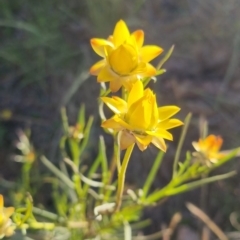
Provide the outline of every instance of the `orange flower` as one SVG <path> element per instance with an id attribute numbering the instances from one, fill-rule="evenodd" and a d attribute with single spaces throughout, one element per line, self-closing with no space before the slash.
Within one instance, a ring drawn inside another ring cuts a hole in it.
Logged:
<path id="1" fill-rule="evenodd" d="M 196 151 L 201 153 L 204 157 L 210 161 L 210 162 L 215 163 L 221 158 L 225 155 L 224 154 L 220 152 L 219 152 L 223 142 L 223 140 L 220 136 L 210 135 L 204 139 L 199 139 L 199 141 L 197 142 L 193 142 L 192 144 Z"/>
<path id="2" fill-rule="evenodd" d="M 144 33 L 142 30 L 138 30 L 130 34 L 129 30 L 126 24 L 122 19 L 116 25 L 112 36 L 110 36 L 107 40 L 103 39 L 95 38 L 91 39 L 91 45 L 93 49 L 97 54 L 103 58 L 103 59 L 93 65 L 90 70 L 90 74 L 98 76 L 96 81 L 101 82 L 110 82 L 110 88 L 112 92 L 116 92 L 120 89 L 122 85 L 129 90 L 136 81 L 144 77 L 150 77 L 155 76 L 156 70 L 149 62 L 159 55 L 163 50 L 163 49 L 155 45 L 143 46 L 144 38 Z"/>
<path id="3" fill-rule="evenodd" d="M 136 142 L 140 150 L 144 151 L 151 142 L 157 147 L 163 151 L 166 151 L 166 145 L 164 139 L 173 140 L 172 134 L 167 130 L 174 128 L 183 124 L 179 119 L 169 119 L 181 109 L 176 106 L 157 107 L 156 97 L 150 89 L 148 88 L 144 90 L 143 85 L 141 81 L 137 81 L 133 86 L 129 94 L 127 102 L 116 96 L 111 98 L 107 97 L 102 97 L 103 102 L 116 114 L 113 117 L 103 122 L 102 127 L 111 129 L 120 132 L 120 145 L 121 149 L 125 149 L 132 144 Z"/>
<path id="4" fill-rule="evenodd" d="M 1 239 L 5 236 L 7 237 L 13 235 L 15 227 L 14 227 L 10 218 L 10 217 L 14 212 L 14 208 L 12 207 L 5 208 L 4 205 L 4 200 L 2 195 L 0 195 L 0 239 Z"/>

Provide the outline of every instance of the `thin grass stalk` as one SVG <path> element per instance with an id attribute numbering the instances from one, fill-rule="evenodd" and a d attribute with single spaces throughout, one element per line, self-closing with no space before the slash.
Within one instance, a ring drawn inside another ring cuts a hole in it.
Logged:
<path id="1" fill-rule="evenodd" d="M 164 153 L 163 151 L 159 151 L 159 152 L 156 158 L 149 174 L 147 178 L 143 187 L 143 197 L 147 196 L 147 195 L 152 184 L 154 180 L 158 170 L 160 167 L 163 159 Z"/>
<path id="2" fill-rule="evenodd" d="M 122 197 L 124 188 L 125 178 L 127 168 L 130 158 L 131 155 L 135 144 L 133 144 L 129 146 L 126 151 L 125 154 L 122 165 L 120 169 L 119 175 L 118 178 L 118 182 L 117 197 L 115 211 L 118 211 L 120 209 L 122 201 Z"/>
<path id="3" fill-rule="evenodd" d="M 178 145 L 175 156 L 173 166 L 173 175 L 172 179 L 173 178 L 176 176 L 177 172 L 177 168 L 181 152 L 182 147 L 186 136 L 187 130 L 189 126 L 189 125 L 192 115 L 190 112 L 186 117 L 184 121 L 184 124 L 181 135 Z"/>

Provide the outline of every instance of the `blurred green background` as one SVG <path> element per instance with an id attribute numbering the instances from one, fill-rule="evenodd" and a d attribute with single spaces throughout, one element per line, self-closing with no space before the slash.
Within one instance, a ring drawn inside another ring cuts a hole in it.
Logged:
<path id="1" fill-rule="evenodd" d="M 183 148 L 192 150 L 191 142 L 199 138 L 199 119 L 208 119 L 210 133 L 219 134 L 224 138 L 224 149 L 233 148 L 240 145 L 240 20 L 240 0 L 234 0 L 134 0 L 130 1 L 124 0 L 44 0 L 40 1 L 20 0 L 0 0 L 0 160 L 1 164 L 0 175 L 12 181 L 17 171 L 11 157 L 13 153 L 16 139 L 16 129 L 29 127 L 32 131 L 32 140 L 39 152 L 43 152 L 53 161 L 58 162 L 58 143 L 61 133 L 60 107 L 66 106 L 70 121 L 73 125 L 81 104 L 85 103 L 88 115 L 93 114 L 95 118 L 91 142 L 85 157 L 89 160 L 94 153 L 98 136 L 102 131 L 99 126 L 100 122 L 98 115 L 97 100 L 100 86 L 96 83 L 96 78 L 87 76 L 89 67 L 98 60 L 89 43 L 91 37 L 106 37 L 112 33 L 115 23 L 120 19 L 125 20 L 131 30 L 141 29 L 145 30 L 145 44 L 156 44 L 164 48 L 166 52 L 174 43 L 175 47 L 173 55 L 165 66 L 168 70 L 157 82 L 150 85 L 158 95 L 159 105 L 172 104 L 179 105 L 182 109 L 179 117 L 183 120 L 188 112 L 193 112 L 193 120 Z M 205 210 L 223 229 L 230 230 L 229 213 L 239 210 L 240 192 L 239 175 L 224 182 L 212 184 L 208 189 L 205 199 Z M 168 221 L 175 211 L 187 212 L 184 206 L 185 199 L 199 204 L 200 189 L 197 191 L 174 198 L 162 207 L 146 211 L 146 215 L 156 220 L 150 231 L 158 230 L 162 222 Z M 156 154 L 155 147 L 151 147 L 141 155 L 137 150 L 129 166 L 127 182 L 137 187 L 141 186 Z M 168 154 L 155 182 L 155 187 L 164 185 L 170 178 L 172 160 L 176 147 L 180 130 L 174 130 L 175 141 L 169 144 Z M 225 168 L 240 170 L 240 164 L 236 161 Z M 10 119 L 4 117 L 5 110 L 9 110 L 13 113 Z M 111 148 L 111 139 L 107 137 L 107 145 Z"/>

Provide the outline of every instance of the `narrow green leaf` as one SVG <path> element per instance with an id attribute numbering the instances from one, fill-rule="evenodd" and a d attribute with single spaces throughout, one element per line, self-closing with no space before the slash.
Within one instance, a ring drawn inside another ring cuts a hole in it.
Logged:
<path id="1" fill-rule="evenodd" d="M 90 179 L 86 177 L 82 174 L 80 173 L 79 177 L 82 181 L 83 182 L 90 186 L 98 188 L 105 188 L 110 190 L 113 191 L 115 190 L 115 187 L 111 185 L 106 185 L 101 181 L 97 181 Z"/>
<path id="2" fill-rule="evenodd" d="M 90 169 L 89 170 L 88 175 L 87 173 L 88 178 L 92 178 L 92 174 L 93 176 L 94 172 L 95 174 L 101 162 L 101 157 L 100 152 L 97 157 L 94 161 L 93 164 L 92 164 Z"/>
<path id="3" fill-rule="evenodd" d="M 129 205 L 125 207 L 122 208 L 119 212 L 115 212 L 114 217 L 118 218 L 123 219 L 130 222 L 134 220 L 138 220 L 140 217 L 140 212 L 142 211 L 143 207 L 143 206 L 135 204 L 136 205 Z"/>
<path id="4" fill-rule="evenodd" d="M 233 158 L 239 156 L 240 151 L 240 147 L 229 151 L 228 150 L 228 154 L 219 160 L 219 162 L 218 162 L 212 166 L 214 167 L 212 168 L 216 168 L 224 164 L 229 161 Z"/>
<path id="5" fill-rule="evenodd" d="M 69 131 L 69 127 L 68 118 L 66 113 L 66 109 L 67 108 L 63 107 L 61 109 L 61 116 L 62 120 L 63 128 L 65 135 L 67 135 L 68 137 Z"/>
<path id="6" fill-rule="evenodd" d="M 73 161 L 77 168 L 79 168 L 79 164 L 80 164 L 79 160 L 80 156 L 80 147 L 78 141 L 75 140 L 77 139 L 70 138 L 66 141 L 69 142 L 70 147 L 71 151 L 71 156 Z"/>
<path id="7" fill-rule="evenodd" d="M 91 179 L 93 174 L 96 173 L 97 170 L 102 162 L 103 162 L 102 157 L 103 157 L 102 150 L 103 150 L 102 148 L 102 144 L 105 144 L 100 141 L 99 142 L 99 150 L 97 158 L 96 158 L 91 166 L 87 175 L 87 177 Z M 84 190 L 83 190 L 85 194 L 87 192 L 90 186 L 87 184 L 84 185 Z"/>
<path id="8" fill-rule="evenodd" d="M 189 191 L 205 184 L 224 179 L 234 176 L 237 173 L 234 171 L 228 173 L 216 176 L 206 178 L 202 179 L 192 182 L 186 184 L 180 185 L 183 181 L 187 181 L 186 180 L 183 176 L 182 180 L 181 178 L 177 179 L 173 179 L 169 184 L 162 189 L 159 190 L 150 195 L 145 201 L 145 203 L 149 204 L 153 203 L 158 202 L 158 201 L 170 196 L 179 194 L 184 192 Z M 190 176 L 187 177 L 190 179 Z"/>
<path id="9" fill-rule="evenodd" d="M 84 136 L 84 137 L 81 144 L 79 152 L 79 155 L 81 155 L 85 149 L 87 145 L 90 135 L 90 131 L 93 123 L 94 118 L 91 115 L 87 123 L 83 134 Z"/>
<path id="10" fill-rule="evenodd" d="M 82 130 L 83 128 L 84 130 L 85 124 L 85 105 L 83 104 L 80 109 L 79 111 L 78 118 L 78 122 L 77 120 L 78 124 L 80 124 Z"/>
<path id="11" fill-rule="evenodd" d="M 52 221 L 59 221 L 57 220 L 63 221 L 63 218 L 61 218 L 56 214 L 42 209 L 35 207 L 33 207 L 33 213 L 46 219 L 48 219 Z"/>
<path id="12" fill-rule="evenodd" d="M 157 72 L 155 76 L 158 76 L 164 74 L 166 71 L 166 69 L 159 69 L 161 70 L 157 70 Z"/>
<path id="13" fill-rule="evenodd" d="M 102 182 L 105 184 L 107 184 L 108 180 L 108 164 L 106 155 L 106 151 L 105 144 L 103 136 L 100 136 L 100 148 L 101 160 L 102 176 Z"/>
<path id="14" fill-rule="evenodd" d="M 124 221 L 124 240 L 132 240 L 132 230 L 130 224 L 126 221 Z"/>
<path id="15" fill-rule="evenodd" d="M 196 181 L 190 183 L 184 184 L 179 187 L 167 190 L 166 192 L 165 190 L 165 195 L 168 196 L 175 195 L 188 191 L 192 190 L 200 186 L 213 182 L 220 180 L 222 180 L 233 176 L 236 175 L 236 171 L 234 171 L 224 174 L 211 177 L 206 178 Z"/>
<path id="16" fill-rule="evenodd" d="M 173 167 L 173 179 L 176 176 L 177 172 L 177 168 L 181 152 L 182 147 L 185 139 L 186 135 L 190 122 L 192 115 L 190 112 L 186 117 L 184 121 L 184 125 L 182 130 L 180 138 L 177 149 L 175 155 Z"/>
<path id="17" fill-rule="evenodd" d="M 41 156 L 40 158 L 43 164 L 54 174 L 64 183 L 70 188 L 73 189 L 74 187 L 74 183 L 66 176 L 56 167 L 44 156 Z"/>
<path id="18" fill-rule="evenodd" d="M 163 58 L 159 63 L 157 66 L 158 71 L 159 70 L 159 68 L 160 70 L 163 65 L 170 57 L 171 56 L 174 49 L 174 44 L 168 51 Z"/>
<path id="19" fill-rule="evenodd" d="M 159 151 L 159 152 L 154 162 L 149 174 L 148 175 L 148 176 L 143 187 L 143 196 L 141 197 L 145 198 L 146 197 L 153 182 L 156 176 L 157 172 L 161 165 L 163 159 L 164 153 L 163 151 Z"/>
<path id="20" fill-rule="evenodd" d="M 178 176 L 182 175 L 189 165 L 192 158 L 191 155 L 192 154 L 188 151 L 187 150 L 186 157 L 186 158 L 184 162 L 183 163 L 179 162 L 179 170 L 177 174 Z"/>

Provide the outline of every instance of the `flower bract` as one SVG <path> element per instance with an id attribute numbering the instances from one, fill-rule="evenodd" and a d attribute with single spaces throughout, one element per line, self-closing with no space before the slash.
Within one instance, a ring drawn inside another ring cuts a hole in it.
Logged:
<path id="1" fill-rule="evenodd" d="M 90 73 L 97 76 L 97 82 L 110 82 L 110 88 L 112 92 L 117 92 L 123 85 L 126 89 L 130 90 L 133 84 L 138 80 L 145 77 L 151 77 L 156 75 L 156 69 L 149 62 L 158 56 L 164 49 L 154 45 L 149 45 L 143 46 L 144 38 L 144 33 L 142 30 L 138 30 L 132 33 L 130 33 L 128 28 L 126 24 L 122 19 L 115 26 L 113 34 L 107 40 L 105 39 L 95 38 L 91 39 L 91 45 L 94 51 L 103 59 L 94 64 L 91 68 Z"/>
<path id="2" fill-rule="evenodd" d="M 197 142 L 193 142 L 192 144 L 195 150 L 203 155 L 205 158 L 206 159 L 213 163 L 217 162 L 218 160 L 224 156 L 224 154 L 220 152 L 221 147 L 223 142 L 223 140 L 220 136 L 210 135 L 203 139 L 199 139 L 199 141 Z"/>
<path id="3" fill-rule="evenodd" d="M 125 149 L 133 143 L 137 143 L 140 150 L 144 151 L 151 142 L 157 147 L 163 151 L 166 151 L 166 145 L 164 139 L 173 140 L 173 136 L 168 130 L 184 124 L 179 119 L 169 119 L 181 109 L 176 106 L 170 106 L 158 107 L 155 94 L 148 88 L 144 90 L 143 85 L 141 81 L 137 81 L 133 86 L 126 101 L 116 96 L 111 98 L 107 97 L 102 97 L 103 102 L 116 114 L 112 118 L 108 119 L 102 123 L 102 127 L 112 129 L 120 133 L 120 145 L 121 149 Z"/>
<path id="4" fill-rule="evenodd" d="M 5 236 L 7 237 L 13 235 L 15 227 L 13 224 L 11 218 L 10 220 L 10 216 L 14 213 L 14 209 L 13 207 L 9 207 L 5 208 L 4 205 L 4 200 L 2 195 L 0 195 L 0 239 L 1 239 Z"/>

